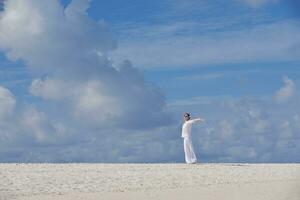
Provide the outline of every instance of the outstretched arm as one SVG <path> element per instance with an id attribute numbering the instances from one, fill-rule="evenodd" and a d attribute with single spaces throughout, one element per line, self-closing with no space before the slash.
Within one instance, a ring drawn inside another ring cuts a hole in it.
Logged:
<path id="1" fill-rule="evenodd" d="M 204 122 L 205 120 L 199 117 L 200 118 L 196 118 L 189 121 L 192 123 L 199 122 Z"/>

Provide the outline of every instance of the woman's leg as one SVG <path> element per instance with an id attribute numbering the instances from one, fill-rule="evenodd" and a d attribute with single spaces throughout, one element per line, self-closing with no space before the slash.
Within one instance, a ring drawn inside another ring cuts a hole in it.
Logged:
<path id="1" fill-rule="evenodd" d="M 196 155 L 195 155 L 191 139 L 189 138 L 184 138 L 184 145 L 185 159 L 186 163 L 196 163 L 197 161 Z"/>

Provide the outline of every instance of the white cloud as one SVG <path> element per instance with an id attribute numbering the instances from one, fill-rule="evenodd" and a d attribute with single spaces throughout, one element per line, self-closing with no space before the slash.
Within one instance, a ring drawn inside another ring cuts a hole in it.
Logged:
<path id="1" fill-rule="evenodd" d="M 18 109 L 14 109 L 16 103 L 13 95 L 6 88 L 0 88 L 0 117 L 13 116 L 10 120 L 0 123 L 0 160 L 12 162 L 45 161 L 59 162 L 70 161 L 101 161 L 105 162 L 128 161 L 137 161 L 143 159 L 141 150 L 147 137 L 150 143 L 147 147 L 148 155 L 153 160 L 169 146 L 174 145 L 174 140 L 165 146 L 160 141 L 157 135 L 162 134 L 159 128 L 171 124 L 172 120 L 167 110 L 164 95 L 160 89 L 144 80 L 143 74 L 126 59 L 116 66 L 106 55 L 116 48 L 116 43 L 107 25 L 103 22 L 96 22 L 87 15 L 86 10 L 89 5 L 89 0 L 74 0 L 64 9 L 58 0 L 49 1 L 29 0 L 9 0 L 0 14 L 0 47 L 10 60 L 23 60 L 34 78 L 29 87 L 29 91 L 35 98 L 30 97 L 31 102 L 19 102 Z M 130 150 L 136 144 L 139 153 Z M 158 159 L 167 159 L 168 155 L 175 154 L 171 152 Z M 166 146 L 158 151 L 152 147 Z M 128 151 L 132 151 L 130 156 L 124 154 Z M 15 157 L 8 156 L 14 151 Z M 128 138 L 132 138 L 128 143 L 124 143 Z M 11 146 L 18 146 L 13 150 Z"/>
<path id="2" fill-rule="evenodd" d="M 8 118 L 12 116 L 15 108 L 16 101 L 14 96 L 8 89 L 1 86 L 0 87 L 0 121 Z"/>
<path id="3" fill-rule="evenodd" d="M 20 59 L 24 60 L 35 72 L 49 73 L 53 69 L 57 74 L 60 69 L 62 73 L 81 73 L 89 71 L 100 73 L 94 65 L 98 64 L 102 65 L 106 63 L 108 59 L 95 56 L 95 52 L 98 51 L 105 53 L 116 48 L 116 43 L 112 37 L 108 27 L 104 22 L 95 22 L 87 16 L 81 4 L 88 4 L 89 1 L 74 0 L 64 11 L 62 4 L 61 6 L 58 0 L 42 2 L 35 0 L 24 1 L 16 0 L 11 0 L 6 2 L 4 12 L 1 13 L 1 18 L 0 25 L 1 29 L 0 34 L 0 47 L 6 50 L 8 57 L 13 60 Z M 84 65 L 86 70 L 81 70 Z"/>
<path id="4" fill-rule="evenodd" d="M 295 85 L 293 81 L 294 80 L 289 79 L 288 77 L 284 77 L 283 79 L 284 85 L 283 87 L 279 89 L 276 93 L 275 98 L 278 102 L 285 102 L 287 101 L 295 94 L 296 90 Z"/>
<path id="5" fill-rule="evenodd" d="M 57 100 L 69 97 L 72 93 L 70 90 L 72 90 L 72 83 L 69 84 L 65 83 L 61 80 L 48 79 L 44 80 L 40 79 L 36 79 L 31 82 L 31 84 L 29 90 L 32 95 L 41 97 L 45 99 L 56 100 Z"/>
<path id="6" fill-rule="evenodd" d="M 250 162 L 299 162 L 299 154 L 300 150 L 296 143 L 300 143 L 299 136 L 299 116 L 300 108 L 298 95 L 289 96 L 289 101 L 285 101 L 280 104 L 271 95 L 262 97 L 229 97 L 225 98 L 221 96 L 205 97 L 200 97 L 183 100 L 179 103 L 175 103 L 170 105 L 177 113 L 191 112 L 193 117 L 200 116 L 205 118 L 206 122 L 200 125 L 194 125 L 193 135 L 194 146 L 198 155 L 199 159 L 215 162 Z M 295 94 L 296 92 L 296 81 L 286 77 L 287 82 L 294 83 Z M 205 99 L 206 103 L 202 103 L 201 99 Z"/>
<path id="7" fill-rule="evenodd" d="M 23 107 L 18 104 L 13 94 L 6 88 L 0 86 L 0 142 L 2 146 L 9 144 L 19 144 L 26 143 L 30 140 L 34 140 L 38 143 L 45 143 L 53 142 L 59 137 L 64 135 L 65 128 L 61 123 L 53 122 L 47 118 L 47 117 L 44 113 L 40 112 L 32 106 L 27 106 Z"/>
<path id="8" fill-rule="evenodd" d="M 80 91 L 78 95 L 75 99 L 75 115 L 81 118 L 89 118 L 89 120 L 99 123 L 105 121 L 106 123 L 110 120 L 115 120 L 121 116 L 127 113 L 123 113 L 125 109 L 119 99 L 115 96 L 111 95 L 105 91 L 105 87 L 101 83 L 97 81 L 98 82 L 91 81 L 86 84 Z"/>
<path id="9" fill-rule="evenodd" d="M 32 95 L 43 98 L 45 100 L 50 100 L 60 102 L 67 102 L 68 108 L 69 106 L 69 111 L 73 116 L 82 120 L 91 122 L 103 125 L 108 123 L 111 120 L 115 120 L 126 113 L 122 113 L 125 109 L 122 105 L 122 101 L 115 96 L 111 94 L 106 85 L 100 80 L 95 80 L 79 81 L 71 80 L 53 79 L 47 78 L 43 80 L 41 79 L 35 79 L 32 83 L 29 89 Z"/>
<path id="10" fill-rule="evenodd" d="M 225 76 L 225 74 L 224 73 L 220 73 L 216 72 L 214 73 L 200 74 L 185 76 L 181 76 L 175 79 L 180 80 L 186 81 L 203 80 L 209 80 L 221 78 Z"/>
<path id="11" fill-rule="evenodd" d="M 47 143 L 56 141 L 54 140 L 60 137 L 57 136 L 62 136 L 64 131 L 64 128 L 58 124 L 53 123 L 49 120 L 45 114 L 45 113 L 40 112 L 35 108 L 31 106 L 23 110 L 23 111 L 19 120 L 20 122 L 19 126 L 22 126 L 24 132 L 28 132 L 38 143 Z"/>
<path id="12" fill-rule="evenodd" d="M 227 138 L 231 136 L 234 132 L 233 128 L 232 127 L 231 123 L 226 120 L 224 120 L 219 123 L 220 129 L 221 130 L 220 133 L 220 137 L 223 138 Z"/>
<path id="13" fill-rule="evenodd" d="M 223 95 L 224 96 L 219 95 L 221 96 L 199 96 L 188 99 L 186 99 L 176 100 L 169 103 L 168 105 L 172 107 L 175 106 L 187 106 L 204 105 L 212 105 L 215 103 L 219 102 L 220 100 L 223 101 L 227 100 L 232 98 L 232 97 L 228 95 L 229 96 Z"/>
<path id="14" fill-rule="evenodd" d="M 254 131 L 258 132 L 259 133 L 266 133 L 264 132 L 268 131 L 269 125 L 267 121 L 265 120 L 258 120 L 254 125 Z"/>
<path id="15" fill-rule="evenodd" d="M 104 125 L 111 121 L 117 126 L 139 127 L 143 124 L 149 123 L 149 127 L 165 124 L 170 120 L 165 119 L 168 115 L 165 111 L 164 95 L 152 85 L 145 83 L 143 76 L 139 70 L 133 67 L 129 61 L 125 61 L 117 66 L 113 66 L 111 61 L 106 54 L 116 48 L 116 43 L 112 36 L 107 25 L 103 22 L 95 22 L 85 13 L 89 5 L 89 0 L 74 0 L 64 9 L 57 0 L 53 1 L 43 1 L 31 0 L 27 1 L 17 0 L 9 0 L 5 6 L 5 11 L 1 13 L 0 28 L 0 46 L 5 50 L 8 57 L 13 60 L 20 59 L 25 61 L 33 74 L 37 76 L 41 74 L 49 74 L 45 79 L 36 78 L 32 83 L 29 89 L 33 95 L 48 101 L 54 101 L 69 102 L 69 111 L 77 118 L 99 125 Z M 128 119 L 128 115 L 138 116 L 134 120 Z"/>
<path id="16" fill-rule="evenodd" d="M 292 21 L 280 21 L 282 22 L 265 23 L 249 28 L 241 28 L 234 30 L 223 31 L 215 33 L 210 30 L 208 35 L 201 31 L 202 27 L 194 23 L 192 30 L 200 29 L 200 32 L 177 34 L 183 32 L 178 27 L 172 31 L 168 30 L 168 32 L 160 33 L 164 29 L 155 27 L 151 30 L 141 31 L 135 36 L 134 35 L 129 38 L 121 40 L 118 49 L 112 53 L 112 57 L 116 60 L 125 58 L 129 58 L 133 63 L 146 68 L 177 67 L 199 66 L 204 65 L 231 63 L 273 62 L 276 61 L 292 61 L 299 60 L 299 54 L 294 49 L 296 44 L 300 43 L 300 31 L 298 22 Z M 186 30 L 192 29 L 184 24 L 182 28 Z M 155 35 L 158 31 L 158 37 L 152 37 L 148 35 Z"/>
<path id="17" fill-rule="evenodd" d="M 29 103 L 16 102 L 14 95 L 7 88 L 0 88 L 0 107 L 0 115 L 4 117 L 0 124 L 0 161 L 17 162 L 135 162 L 144 162 L 183 161 L 182 142 L 180 136 L 181 117 L 177 118 L 179 123 L 173 124 L 166 110 L 164 95 L 159 89 L 145 81 L 140 71 L 132 66 L 129 61 L 122 61 L 120 65 L 116 65 L 106 56 L 117 47 L 106 23 L 92 21 L 85 12 L 89 1 L 75 0 L 64 10 L 59 1 L 19 0 L 10 0 L 1 14 L 0 23 L 0 48 L 5 50 L 7 56 L 12 60 L 23 60 L 29 68 L 34 78 L 29 88 L 30 93 L 36 98 Z M 282 111 L 279 105 L 264 99 L 236 99 L 226 96 L 220 97 L 202 97 L 179 101 L 167 105 L 173 108 L 174 113 L 182 113 L 188 108 L 206 118 L 206 123 L 194 129 L 195 147 L 198 151 L 200 161 L 277 161 L 284 157 L 289 161 L 298 161 L 299 149 L 295 144 L 300 142 L 296 134 L 299 130 L 299 108 L 288 105 Z M 282 23 L 288 29 L 277 36 L 280 25 L 256 28 L 251 34 L 247 31 L 233 32 L 217 36 L 217 40 L 200 36 L 189 38 L 173 37 L 160 44 L 161 40 L 137 43 L 135 59 L 147 53 L 148 58 L 142 57 L 140 64 L 149 64 L 150 59 L 153 65 L 170 63 L 175 66 L 183 64 L 211 63 L 214 58 L 216 63 L 242 61 L 266 57 L 272 59 L 288 49 L 293 42 L 299 38 L 297 34 L 299 29 L 290 23 Z M 276 44 L 270 47 L 272 51 L 267 53 L 272 40 L 278 40 Z M 290 57 L 280 57 L 280 59 L 295 59 L 295 54 Z M 200 78 L 217 78 L 219 74 Z M 245 50 L 239 54 L 241 43 Z M 262 33 L 269 32 L 278 31 L 272 35 Z M 178 27 L 167 31 L 172 34 Z M 288 97 L 294 102 L 296 95 Z M 285 120 L 278 118 L 279 114 L 284 116 Z M 255 50 L 262 48 L 260 53 Z M 198 59 L 199 51 L 202 57 Z M 252 44 L 254 39 L 257 44 Z M 286 38 L 292 37 L 291 41 Z"/>
<path id="18" fill-rule="evenodd" d="M 257 154 L 254 148 L 248 147 L 244 147 L 241 146 L 237 147 L 230 147 L 228 150 L 229 155 L 231 155 L 233 157 L 243 159 L 252 159 L 256 157 L 257 155 Z"/>
<path id="19" fill-rule="evenodd" d="M 276 3 L 280 1 L 281 0 L 238 0 L 245 3 L 250 6 L 254 8 L 258 8 L 263 6 L 267 4 L 274 3 Z"/>

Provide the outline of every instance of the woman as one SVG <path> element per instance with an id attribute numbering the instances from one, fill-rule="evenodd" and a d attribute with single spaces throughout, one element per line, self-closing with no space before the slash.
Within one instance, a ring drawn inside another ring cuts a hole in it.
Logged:
<path id="1" fill-rule="evenodd" d="M 204 122 L 204 119 L 199 118 L 191 119 L 190 114 L 191 113 L 185 113 L 184 116 L 184 122 L 182 128 L 182 137 L 184 140 L 184 145 L 185 159 L 186 163 L 191 164 L 193 164 L 197 162 L 197 159 L 195 154 L 194 151 L 191 138 L 191 128 L 193 123 L 198 122 Z"/>

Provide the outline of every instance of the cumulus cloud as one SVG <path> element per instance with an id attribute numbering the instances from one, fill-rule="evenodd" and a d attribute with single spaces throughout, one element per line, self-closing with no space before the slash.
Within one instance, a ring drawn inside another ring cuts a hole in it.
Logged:
<path id="1" fill-rule="evenodd" d="M 0 142 L 1 146 L 0 151 L 0 161 L 17 161 L 22 158 L 17 156 L 15 157 L 5 157 L 6 153 L 9 155 L 14 154 L 15 151 L 19 151 L 18 153 L 29 150 L 33 147 L 38 144 L 58 144 L 60 140 L 64 138 L 66 129 L 63 124 L 52 120 L 47 117 L 45 113 L 38 111 L 35 107 L 31 105 L 27 105 L 21 108 L 14 96 L 9 89 L 0 86 Z M 29 144 L 31 148 L 26 147 Z"/>
<path id="2" fill-rule="evenodd" d="M 199 115 L 207 119 L 204 125 L 195 125 L 193 132 L 194 146 L 200 160 L 218 162 L 299 162 L 299 154 L 300 150 L 297 145 L 300 141 L 299 132 L 299 116 L 300 108 L 298 95 L 289 96 L 289 101 L 283 101 L 279 104 L 271 95 L 263 97 L 206 97 L 206 103 L 204 104 L 200 101 L 195 101 L 200 98 L 192 98 L 193 104 L 183 104 L 189 101 L 184 101 L 180 104 L 176 103 L 171 106 L 179 112 L 184 112 L 187 108 L 192 111 L 192 115 L 197 116 Z M 285 76 L 285 84 L 293 83 L 296 91 L 295 81 Z"/>
<path id="3" fill-rule="evenodd" d="M 279 89 L 276 93 L 275 98 L 278 102 L 283 102 L 287 101 L 295 94 L 296 90 L 295 85 L 293 81 L 294 80 L 289 79 L 288 77 L 284 77 L 283 79 L 284 85 L 283 87 Z"/>
<path id="4" fill-rule="evenodd" d="M 50 122 L 51 121 L 47 118 L 46 114 L 39 111 L 35 108 L 31 106 L 23 110 L 19 119 L 19 121 L 20 125 L 24 128 L 24 132 L 28 132 L 36 142 L 41 143 L 47 143 L 52 142 L 59 138 L 59 137 L 56 136 L 63 135 L 64 129 L 63 127 L 58 124 Z"/>
<path id="5" fill-rule="evenodd" d="M 118 47 L 107 25 L 104 21 L 95 22 L 85 13 L 89 5 L 89 0 L 73 0 L 65 9 L 58 1 L 20 0 L 10 0 L 5 2 L 5 8 L 0 17 L 0 47 L 11 61 L 20 60 L 24 62 L 30 71 L 33 79 L 28 89 L 32 99 L 28 102 L 19 101 L 9 89 L 0 86 L 0 161 L 11 162 L 146 162 L 183 161 L 182 141 L 180 137 L 181 119 L 173 124 L 168 112 L 163 93 L 160 89 L 145 80 L 142 73 L 127 60 L 116 63 L 107 56 Z M 206 119 L 206 124 L 194 127 L 195 148 L 201 161 L 251 162 L 298 161 L 299 143 L 299 108 L 296 95 L 289 88 L 296 89 L 294 81 L 286 77 L 285 84 L 276 95 L 289 100 L 284 109 L 281 104 L 274 103 L 274 99 L 247 98 L 217 97 L 213 100 L 208 97 L 193 98 L 192 101 L 181 101 L 170 105 L 175 113 L 184 113 L 188 107 L 196 113 L 201 113 Z M 223 57 L 219 61 L 233 55 L 236 50 Z M 201 40 L 204 46 L 214 42 Z M 294 34 L 287 34 L 285 38 L 290 37 L 297 38 Z M 280 51 L 271 55 L 270 58 L 283 53 Z M 185 61 L 176 53 L 171 55 Z M 143 55 L 147 54 L 150 49 L 145 49 Z M 219 75 L 204 78 L 217 78 Z M 259 36 L 260 31 L 252 33 Z M 285 50 L 290 47 L 284 43 Z M 167 62 L 174 62 L 166 57 Z M 232 43 L 223 42 L 225 46 Z M 293 30 L 299 30 L 293 26 Z M 190 56 L 196 58 L 196 54 Z"/>
<path id="6" fill-rule="evenodd" d="M 12 0 L 6 2 L 4 11 L 1 16 L 0 48 L 5 49 L 7 57 L 13 60 L 21 59 L 25 61 L 34 74 L 48 74 L 47 77 L 34 79 L 29 89 L 32 94 L 45 100 L 64 101 L 70 101 L 69 106 L 75 117 L 85 119 L 103 125 L 112 121 L 116 124 L 134 128 L 149 123 L 149 127 L 162 125 L 168 123 L 164 100 L 163 94 L 154 86 L 146 83 L 142 74 L 127 61 L 122 62 L 119 66 L 114 66 L 106 54 L 116 48 L 116 43 L 112 36 L 107 25 L 103 22 L 96 22 L 87 16 L 86 10 L 89 6 L 89 0 L 74 0 L 64 9 L 57 0 L 44 2 L 33 0 L 28 1 Z M 137 116 L 134 120 L 129 120 L 128 115 Z"/>
<path id="7" fill-rule="evenodd" d="M 57 0 L 44 2 L 40 2 L 32 0 L 26 1 L 11 0 L 5 2 L 5 10 L 1 14 L 1 20 L 0 47 L 6 50 L 8 57 L 13 60 L 20 59 L 24 60 L 30 67 L 39 72 L 48 73 L 54 69 L 56 73 L 60 72 L 65 73 L 73 73 L 84 72 L 90 74 L 99 70 L 98 72 L 103 68 L 94 65 L 105 65 L 107 61 L 106 57 L 100 58 L 94 55 L 99 52 L 105 53 L 116 48 L 116 44 L 110 33 L 108 26 L 103 22 L 96 22 L 90 19 L 87 15 L 84 8 L 89 5 L 88 1 L 75 0 L 64 10 L 63 6 Z M 82 70 L 83 66 L 87 70 Z"/>
<path id="8" fill-rule="evenodd" d="M 147 130 L 157 131 L 161 127 L 171 124 L 172 120 L 167 110 L 163 92 L 156 86 L 147 82 L 143 77 L 143 73 L 133 66 L 128 59 L 116 64 L 108 57 L 108 53 L 116 49 L 117 45 L 107 24 L 103 21 L 93 21 L 86 12 L 90 4 L 90 0 L 73 0 L 64 8 L 58 0 L 49 1 L 29 0 L 10 0 L 5 2 L 4 9 L 0 14 L 0 47 L 11 62 L 20 60 L 25 63 L 33 79 L 28 89 L 30 94 L 35 97 L 33 102 L 19 103 L 19 110 L 14 112 L 16 101 L 10 91 L 4 88 L 0 88 L 0 118 L 15 116 L 11 121 L 1 125 L 1 136 L 3 144 L 10 137 L 10 144 L 17 143 L 20 150 L 12 150 L 6 146 L 1 148 L 0 160 L 5 161 L 80 161 L 122 161 L 122 152 L 133 147 L 136 137 L 139 141 L 150 136 L 146 134 Z M 123 159 L 123 161 L 137 161 L 141 153 L 137 155 L 132 155 L 130 159 Z M 89 154 L 93 155 L 96 151 L 103 152 L 94 158 L 86 156 Z M 120 144 L 120 146 L 114 146 L 113 152 L 109 151 L 112 147 L 105 143 Z M 131 143 L 121 142 L 127 138 L 133 138 Z M 7 156 L 11 151 L 15 152 L 15 156 L 11 158 Z M 53 148 L 61 155 L 53 155 Z M 151 142 L 157 146 L 154 138 Z M 37 147 L 40 152 L 34 152 Z M 154 148 L 149 146 L 149 150 Z"/>

